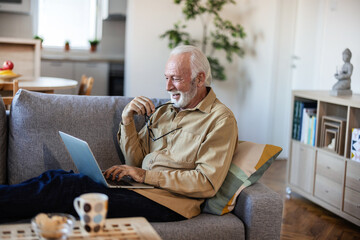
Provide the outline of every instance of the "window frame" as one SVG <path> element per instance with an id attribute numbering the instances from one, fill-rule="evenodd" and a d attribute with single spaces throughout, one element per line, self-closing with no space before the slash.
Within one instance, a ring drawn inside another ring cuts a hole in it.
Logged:
<path id="1" fill-rule="evenodd" d="M 107 1 L 96 0 L 96 8 L 97 8 L 95 20 L 95 38 L 100 41 L 102 38 L 102 31 L 103 11 L 104 7 L 106 7 L 104 3 L 105 2 Z M 39 1 L 37 0 L 31 0 L 31 12 L 33 24 L 33 36 L 34 36 L 38 35 L 39 25 Z M 59 51 L 63 52 L 63 50 L 64 46 L 48 46 L 44 45 L 43 49 L 51 51 Z M 71 47 L 71 51 L 78 52 L 82 52 L 86 51 L 90 48 L 90 44 L 89 43 L 88 47 Z M 69 39 L 70 43 L 71 46 L 71 39 Z M 44 37 L 45 39 L 44 35 L 39 37 Z M 64 44 L 65 46 L 65 41 Z"/>

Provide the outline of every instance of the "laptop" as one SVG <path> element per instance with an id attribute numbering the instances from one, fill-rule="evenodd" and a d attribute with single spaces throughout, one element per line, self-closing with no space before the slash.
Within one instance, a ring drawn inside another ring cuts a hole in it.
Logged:
<path id="1" fill-rule="evenodd" d="M 114 181 L 110 179 L 106 179 L 103 175 L 103 173 L 98 164 L 87 142 L 63 132 L 59 131 L 59 133 L 69 153 L 79 172 L 89 177 L 94 181 L 102 184 L 107 187 L 112 188 L 154 188 L 153 186 L 141 183 L 136 182 L 130 177 L 124 177 L 119 181 Z"/>

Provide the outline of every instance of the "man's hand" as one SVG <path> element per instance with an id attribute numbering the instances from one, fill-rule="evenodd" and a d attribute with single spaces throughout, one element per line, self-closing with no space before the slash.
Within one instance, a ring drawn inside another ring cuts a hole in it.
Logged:
<path id="1" fill-rule="evenodd" d="M 111 167 L 104 172 L 104 176 L 108 179 L 112 174 L 112 180 L 115 180 L 117 175 L 117 180 L 120 181 L 124 176 L 128 176 L 132 177 L 133 180 L 140 183 L 143 183 L 145 179 L 145 170 L 140 168 L 124 165 L 116 165 Z"/>
<path id="2" fill-rule="evenodd" d="M 137 97 L 133 99 L 130 103 L 127 104 L 122 113 L 122 123 L 125 125 L 131 122 L 133 118 L 134 114 L 143 115 L 147 114 L 148 116 L 154 112 L 155 111 L 155 107 L 151 100 L 146 97 L 140 96 L 142 97 Z"/>

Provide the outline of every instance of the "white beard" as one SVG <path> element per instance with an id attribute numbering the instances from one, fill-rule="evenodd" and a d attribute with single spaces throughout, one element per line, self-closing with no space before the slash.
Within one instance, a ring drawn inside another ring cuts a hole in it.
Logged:
<path id="1" fill-rule="evenodd" d="M 196 95 L 197 93 L 197 89 L 195 85 L 196 84 L 192 84 L 191 88 L 188 92 L 174 91 L 168 91 L 168 92 L 170 95 L 171 101 L 174 105 L 174 107 L 179 108 L 185 108 Z M 172 96 L 174 94 L 180 94 L 180 96 L 179 100 L 173 99 Z"/>

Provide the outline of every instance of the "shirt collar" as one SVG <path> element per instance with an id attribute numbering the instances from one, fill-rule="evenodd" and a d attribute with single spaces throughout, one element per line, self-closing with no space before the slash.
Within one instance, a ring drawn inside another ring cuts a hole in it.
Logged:
<path id="1" fill-rule="evenodd" d="M 212 106 L 216 99 L 216 95 L 212 88 L 210 87 L 207 88 L 208 92 L 207 96 L 194 108 L 199 110 L 206 113 L 210 113 L 211 109 Z"/>

